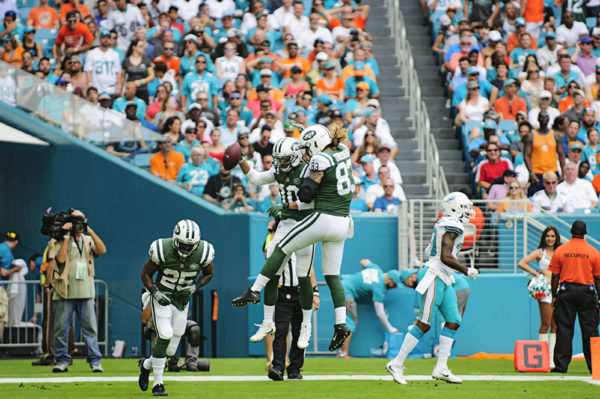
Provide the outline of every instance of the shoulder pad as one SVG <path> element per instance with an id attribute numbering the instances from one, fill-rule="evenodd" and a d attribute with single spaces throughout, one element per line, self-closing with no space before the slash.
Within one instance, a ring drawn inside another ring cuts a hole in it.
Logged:
<path id="1" fill-rule="evenodd" d="M 324 171 L 329 168 L 335 165 L 333 158 L 329 155 L 324 153 L 319 154 L 315 155 L 311 158 L 310 163 L 310 171 Z"/>
<path id="2" fill-rule="evenodd" d="M 165 259 L 165 252 L 163 246 L 163 239 L 158 239 L 153 241 L 149 248 L 148 255 L 149 259 L 153 262 L 158 265 L 164 263 Z"/>
<path id="3" fill-rule="evenodd" d="M 453 232 L 459 234 L 459 235 L 463 233 L 464 228 L 461 222 L 457 219 L 453 217 L 443 217 L 439 222 L 439 227 L 443 228 L 445 231 L 449 232 Z"/>
<path id="4" fill-rule="evenodd" d="M 207 242 L 208 241 L 203 241 L 204 245 L 203 246 L 203 250 L 200 259 L 200 263 L 201 267 L 205 267 L 212 263 L 214 258 L 215 251 L 213 245 Z"/>

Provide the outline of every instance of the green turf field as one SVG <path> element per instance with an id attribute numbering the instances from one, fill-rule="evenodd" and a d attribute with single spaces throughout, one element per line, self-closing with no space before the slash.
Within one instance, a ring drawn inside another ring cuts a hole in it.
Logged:
<path id="1" fill-rule="evenodd" d="M 195 397 L 224 399 L 267 398 L 380 398 L 384 395 L 390 397 L 465 398 L 511 398 L 515 397 L 532 398 L 600 398 L 600 386 L 581 381 L 562 380 L 554 374 L 516 373 L 513 368 L 513 362 L 509 360 L 450 360 L 449 365 L 455 374 L 462 376 L 533 377 L 551 377 L 551 381 L 465 381 L 459 386 L 427 379 L 409 382 L 402 386 L 391 381 L 384 369 L 386 359 L 357 359 L 307 358 L 303 373 L 306 377 L 315 376 L 382 376 L 371 380 L 314 380 L 273 382 L 266 378 L 263 359 L 211 359 L 210 372 L 193 373 L 187 372 L 165 373 L 165 385 L 170 397 L 187 398 Z M 50 367 L 33 367 L 30 360 L 0 360 L 0 396 L 4 398 L 76 398 L 80 399 L 103 398 L 138 398 L 151 397 L 150 390 L 142 393 L 137 386 L 137 362 L 131 359 L 103 359 L 104 374 L 92 373 L 84 360 L 76 359 L 68 373 L 53 374 Z M 253 381 L 168 381 L 168 377 L 205 377 L 210 376 L 265 376 L 265 380 Z M 416 375 L 429 376 L 436 359 L 407 360 L 406 376 Z M 50 381 L 45 379 L 54 378 L 68 379 L 75 377 L 134 377 L 128 382 L 113 381 L 87 382 Z M 583 361 L 573 361 L 566 377 L 589 376 Z M 18 382 L 2 383 L 5 378 L 25 379 L 30 378 L 42 378 L 41 382 Z"/>

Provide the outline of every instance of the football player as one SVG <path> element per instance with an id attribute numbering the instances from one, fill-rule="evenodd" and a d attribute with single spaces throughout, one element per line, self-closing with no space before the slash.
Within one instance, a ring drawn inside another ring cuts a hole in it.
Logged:
<path id="1" fill-rule="evenodd" d="M 454 192 L 447 195 L 442 202 L 442 208 L 443 216 L 435 224 L 430 243 L 426 249 L 429 253 L 430 257 L 426 264 L 427 270 L 417 283 L 417 275 L 407 280 L 407 276 L 400 276 L 406 286 L 413 286 L 420 295 L 419 308 L 419 314 L 415 324 L 410 326 L 396 358 L 386 364 L 386 368 L 396 382 L 400 384 L 406 384 L 404 377 L 404 361 L 408 355 L 415 347 L 421 338 L 430 328 L 431 317 L 438 309 L 446 321 L 440 335 L 438 360 L 432 374 L 433 379 L 446 381 L 450 383 L 462 383 L 461 379 L 453 374 L 448 368 L 447 363 L 456 332 L 462 322 L 462 318 L 459 313 L 456 294 L 452 285 L 454 281 L 453 272 L 458 271 L 474 280 L 479 273 L 477 269 L 465 266 L 458 261 L 456 257 L 462 246 L 464 238 L 464 230 L 463 226 L 474 214 L 471 201 L 463 193 Z"/>
<path id="2" fill-rule="evenodd" d="M 344 276 L 342 282 L 347 300 L 347 309 L 349 313 L 346 318 L 346 323 L 352 332 L 341 347 L 338 353 L 338 357 L 343 358 L 350 358 L 349 351 L 351 339 L 358 323 L 358 318 L 357 301 L 361 298 L 369 297 L 372 301 L 374 306 L 375 312 L 380 321 L 389 333 L 398 333 L 397 329 L 391 325 L 386 314 L 383 304 L 387 290 L 396 288 L 398 284 L 401 284 L 400 277 L 400 272 L 397 270 L 390 270 L 384 273 L 379 266 L 367 259 L 362 259 L 360 263 L 364 270 L 353 274 Z"/>
<path id="3" fill-rule="evenodd" d="M 314 205 L 312 201 L 306 204 L 299 201 L 298 192 L 304 179 L 309 173 L 308 164 L 302 162 L 302 155 L 297 140 L 289 137 L 278 139 L 273 148 L 274 167 L 266 171 L 258 172 L 251 168 L 248 162 L 242 159 L 240 163 L 240 167 L 251 183 L 258 186 L 278 182 L 280 190 L 282 205 L 276 205 L 269 210 L 270 217 L 280 212 L 280 221 L 274 236 L 267 248 L 266 258 L 270 257 L 277 243 L 300 221 L 313 212 Z M 301 331 L 308 329 L 308 336 L 302 333 L 297 345 L 301 350 L 309 345 L 313 298 L 312 284 L 310 280 L 310 275 L 315 245 L 311 244 L 296 251 L 295 256 L 296 268 L 300 263 L 302 270 L 308 271 L 307 279 L 299 275 L 299 285 L 307 285 L 304 293 L 309 292 L 310 296 L 300 300 L 303 312 Z M 283 269 L 283 265 L 275 273 L 276 278 L 271 279 L 264 288 L 264 319 L 257 332 L 249 339 L 253 342 L 260 342 L 266 335 L 275 334 L 274 313 L 275 305 L 278 295 L 278 281 Z M 288 264 L 286 259 L 282 265 Z"/>
<path id="4" fill-rule="evenodd" d="M 192 295 L 211 280 L 214 274 L 213 260 L 214 256 L 214 247 L 206 241 L 200 239 L 200 228 L 193 220 L 181 220 L 175 225 L 172 238 L 156 239 L 150 246 L 148 257 L 141 274 L 141 280 L 151 296 L 150 304 L 153 323 L 157 334 L 157 340 L 150 358 L 139 360 L 140 374 L 138 382 L 141 390 L 146 391 L 148 387 L 149 373 L 152 368 L 154 379 L 152 392 L 153 396 L 167 396 L 162 377 L 166 361 L 166 357 L 174 355 L 180 340 L 186 329 L 189 300 Z M 155 281 L 152 275 L 158 272 Z"/>
<path id="5" fill-rule="evenodd" d="M 338 349 L 351 332 L 346 323 L 346 299 L 340 277 L 340 273 L 345 239 L 353 236 L 353 222 L 348 213 L 354 190 L 354 184 L 349 150 L 342 142 L 346 137 L 346 132 L 341 129 L 335 130 L 333 135 L 326 127 L 317 124 L 310 126 L 302 131 L 299 142 L 305 160 L 309 160 L 309 176 L 304 179 L 298 191 L 298 199 L 306 204 L 315 201 L 314 212 L 295 225 L 276 246 L 253 285 L 239 297 L 231 302 L 236 306 L 244 306 L 249 303 L 258 303 L 260 299 L 260 292 L 276 274 L 290 254 L 304 247 L 320 242 L 322 246 L 322 270 L 332 296 L 335 315 L 334 334 L 329 346 L 330 351 Z M 308 284 L 300 284 L 300 296 L 304 310 L 307 298 L 313 296 Z M 302 329 L 298 343 L 309 342 L 311 324 Z M 300 279 L 309 279 L 309 270 L 299 264 L 296 271 Z"/>

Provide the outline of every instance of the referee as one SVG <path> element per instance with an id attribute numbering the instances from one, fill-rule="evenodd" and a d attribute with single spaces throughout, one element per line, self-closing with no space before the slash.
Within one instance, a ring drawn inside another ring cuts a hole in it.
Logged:
<path id="1" fill-rule="evenodd" d="M 555 250 L 550 263 L 549 269 L 552 273 L 552 292 L 554 299 L 554 317 L 557 327 L 557 338 L 554 356 L 555 367 L 552 372 L 566 373 L 572 356 L 572 342 L 575 318 L 578 315 L 582 334 L 583 351 L 590 373 L 592 369 L 591 361 L 590 338 L 599 336 L 598 327 L 599 320 L 598 307 L 598 293 L 600 293 L 600 253 L 585 241 L 586 223 L 576 219 L 571 228 L 572 239 Z"/>
<path id="2" fill-rule="evenodd" d="M 276 329 L 273 341 L 273 353 L 272 366 L 269 370 L 268 377 L 275 381 L 280 381 L 284 379 L 284 370 L 286 370 L 287 336 L 291 324 L 292 337 L 289 354 L 290 363 L 287 369 L 287 375 L 289 380 L 298 380 L 303 378 L 300 372 L 304 362 L 304 349 L 297 348 L 297 343 L 300 333 L 301 325 L 303 317 L 302 308 L 300 304 L 298 280 L 296 273 L 296 265 L 295 258 L 293 255 L 284 267 L 279 281 L 278 294 L 278 298 L 275 305 L 274 320 Z M 313 286 L 313 304 L 316 311 L 319 306 L 319 295 L 314 272 L 311 268 L 311 279 Z"/>

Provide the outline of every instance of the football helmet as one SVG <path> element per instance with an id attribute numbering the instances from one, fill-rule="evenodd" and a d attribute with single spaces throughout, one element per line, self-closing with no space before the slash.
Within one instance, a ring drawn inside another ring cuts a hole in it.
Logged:
<path id="1" fill-rule="evenodd" d="M 273 151 L 274 164 L 278 171 L 286 173 L 295 168 L 301 163 L 302 155 L 298 143 L 294 138 L 288 137 L 284 137 L 277 141 L 274 146 Z"/>
<path id="2" fill-rule="evenodd" d="M 185 259 L 196 250 L 200 242 L 200 230 L 198 225 L 192 220 L 187 219 L 185 220 L 180 220 L 176 225 L 173 231 L 173 241 L 172 245 L 181 259 Z"/>
<path id="3" fill-rule="evenodd" d="M 445 196 L 442 202 L 442 211 L 444 216 L 449 216 L 457 218 L 460 222 L 464 223 L 469 222 L 469 219 L 475 216 L 472 203 L 466 195 L 460 192 L 452 192 Z"/>
<path id="4" fill-rule="evenodd" d="M 301 150 L 305 150 L 306 154 L 311 157 L 322 152 L 332 141 L 332 135 L 328 128 L 320 124 L 316 124 L 308 127 L 303 130 L 298 141 Z"/>

